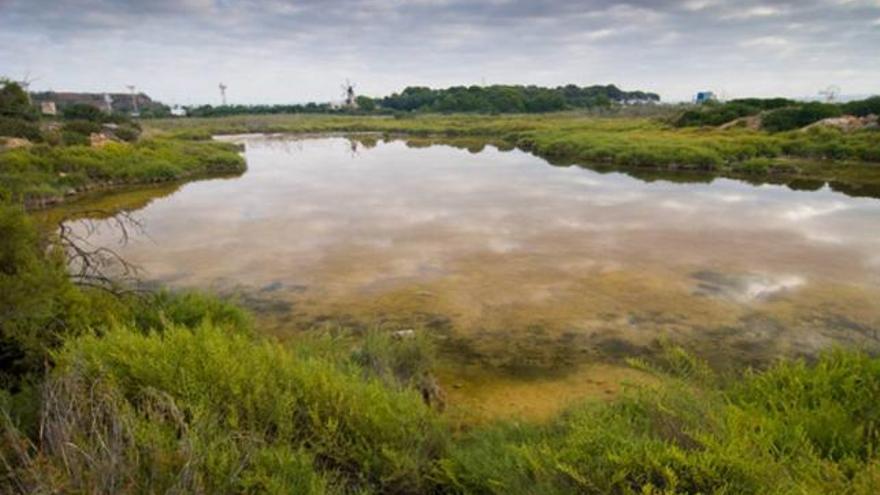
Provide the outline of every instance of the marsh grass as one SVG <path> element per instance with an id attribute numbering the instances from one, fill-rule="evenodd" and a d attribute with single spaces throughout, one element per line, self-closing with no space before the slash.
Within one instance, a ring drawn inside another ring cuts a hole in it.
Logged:
<path id="1" fill-rule="evenodd" d="M 636 117 L 598 117 L 575 113 L 489 116 L 481 115 L 417 115 L 398 118 L 375 116 L 318 116 L 296 115 L 246 116 L 198 119 L 158 120 L 148 122 L 147 134 L 172 136 L 179 139 L 203 140 L 219 134 L 274 133 L 341 133 L 378 132 L 390 137 L 402 135 L 412 137 L 478 138 L 504 149 L 515 147 L 532 152 L 551 161 L 652 170 L 700 171 L 720 175 L 736 176 L 744 171 L 753 178 L 783 176 L 798 178 L 817 178 L 832 181 L 839 177 L 851 183 L 877 183 L 876 166 L 869 165 L 880 161 L 880 132 L 869 130 L 846 133 L 836 129 L 822 127 L 771 134 L 766 132 L 737 128 L 725 130 L 713 129 L 676 128 L 662 120 Z M 742 165 L 756 159 L 810 160 L 818 162 L 805 167 L 767 168 Z M 471 143 L 468 148 L 479 149 L 479 144 Z"/>
<path id="2" fill-rule="evenodd" d="M 157 139 L 130 144 L 124 143 L 111 143 L 99 148 L 84 146 L 37 146 L 0 153 L 0 196 L 30 205 L 38 205 L 44 202 L 57 202 L 69 195 L 102 187 L 165 182 L 179 179 L 210 175 L 241 173 L 245 170 L 245 163 L 236 146 L 226 143 Z"/>

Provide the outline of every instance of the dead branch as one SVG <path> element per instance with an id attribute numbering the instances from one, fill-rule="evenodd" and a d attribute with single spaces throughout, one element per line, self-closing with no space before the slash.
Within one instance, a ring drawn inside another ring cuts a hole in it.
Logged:
<path id="1" fill-rule="evenodd" d="M 100 232 L 101 228 L 110 228 L 118 235 L 117 244 L 123 248 L 130 240 L 133 233 L 146 235 L 143 222 L 127 211 L 110 212 L 98 209 L 94 210 L 77 211 L 74 215 L 66 216 L 58 222 L 58 246 L 64 254 L 72 281 L 79 286 L 95 288 L 106 291 L 117 296 L 140 291 L 137 289 L 141 268 L 127 260 L 115 250 L 104 246 L 95 245 L 90 239 Z"/>

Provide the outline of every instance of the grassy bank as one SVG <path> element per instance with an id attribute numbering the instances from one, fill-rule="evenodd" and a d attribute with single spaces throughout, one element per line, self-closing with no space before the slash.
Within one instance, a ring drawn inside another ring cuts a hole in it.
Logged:
<path id="1" fill-rule="evenodd" d="M 40 145 L 12 150 L 0 153 L 0 195 L 12 201 L 22 202 L 30 208 L 55 203 L 87 191 L 127 185 L 148 184 L 212 175 L 243 173 L 246 164 L 234 144 L 163 139 L 154 139 L 131 143 L 109 143 L 101 147 L 81 146 L 54 146 Z"/>
<path id="2" fill-rule="evenodd" d="M 586 166 L 615 167 L 623 169 L 670 171 L 690 170 L 720 176 L 743 178 L 753 181 L 812 180 L 843 183 L 852 187 L 875 187 L 880 184 L 880 132 L 869 130 L 845 133 L 837 129 L 823 127 L 774 134 L 739 128 L 725 130 L 711 129 L 681 129 L 659 120 L 636 118 L 604 118 L 586 117 L 576 114 L 544 114 L 524 116 L 435 115 L 402 118 L 282 115 L 151 121 L 147 130 L 148 134 L 170 135 L 182 139 L 201 140 L 217 134 L 271 133 L 376 132 L 390 135 L 401 134 L 413 136 L 477 137 L 492 143 L 527 150 L 557 163 L 578 163 Z"/>

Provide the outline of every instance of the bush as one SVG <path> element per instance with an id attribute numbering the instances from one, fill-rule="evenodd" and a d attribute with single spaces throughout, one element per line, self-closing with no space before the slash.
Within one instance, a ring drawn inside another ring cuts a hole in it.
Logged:
<path id="1" fill-rule="evenodd" d="M 777 132 L 798 129 L 819 121 L 826 118 L 840 116 L 842 113 L 841 107 L 835 105 L 815 102 L 802 104 L 800 106 L 778 109 L 767 113 L 762 120 L 762 127 L 771 132 Z"/>
<path id="2" fill-rule="evenodd" d="M 65 120 L 82 120 L 100 123 L 104 121 L 106 117 L 106 114 L 98 108 L 88 104 L 78 103 L 63 107 L 61 111 L 62 115 Z"/>
<path id="3" fill-rule="evenodd" d="M 733 170 L 747 174 L 762 175 L 769 173 L 772 169 L 774 165 L 773 160 L 766 158 L 753 158 L 740 163 L 735 164 L 732 168 Z"/>
<path id="4" fill-rule="evenodd" d="M 694 387 L 695 380 L 668 375 L 662 385 L 630 393 L 613 403 L 577 407 L 557 421 L 547 425 L 503 424 L 475 431 L 453 447 L 450 456 L 440 462 L 441 482 L 463 493 L 683 493 L 875 493 L 880 467 L 877 456 L 880 388 L 880 361 L 860 354 L 838 352 L 825 355 L 812 367 L 802 362 L 781 363 L 765 373 L 753 373 L 725 388 Z"/>
<path id="5" fill-rule="evenodd" d="M 83 134 L 78 132 L 62 131 L 61 134 L 61 140 L 63 145 L 68 146 L 89 146 L 91 142 L 90 135 Z"/>
<path id="6" fill-rule="evenodd" d="M 0 116 L 0 136 L 24 138 L 33 141 L 41 141 L 42 137 L 40 129 L 38 125 L 32 122 L 19 118 L 6 117 Z"/>
<path id="7" fill-rule="evenodd" d="M 30 219 L 21 208 L 0 203 L 0 388 L 18 389 L 23 382 L 40 374 L 49 358 L 49 353 L 60 344 L 64 335 L 80 333 L 99 317 L 97 308 L 90 308 L 90 301 L 74 288 L 68 279 L 63 259 L 57 252 L 47 249 L 47 241 L 40 236 Z"/>
<path id="8" fill-rule="evenodd" d="M 134 127 L 126 125 L 119 125 L 113 132 L 116 137 L 124 141 L 129 142 L 136 142 L 140 134 L 140 131 Z"/>
<path id="9" fill-rule="evenodd" d="M 0 79 L 0 117 L 22 120 L 27 120 L 32 121 L 37 120 L 37 115 L 29 100 L 27 93 L 23 87 L 18 83 L 4 79 Z"/>
<path id="10" fill-rule="evenodd" d="M 93 121 L 85 120 L 71 120 L 63 124 L 62 128 L 62 132 L 65 132 L 81 134 L 87 137 L 91 134 L 101 132 L 102 128 L 100 124 Z"/>
<path id="11" fill-rule="evenodd" d="M 257 343 L 242 335 L 232 335 L 207 323 L 195 329 L 173 326 L 161 334 L 142 335 L 120 328 L 102 337 L 84 336 L 68 343 L 59 355 L 59 367 L 46 387 L 42 430 L 60 441 L 46 445 L 33 462 L 23 463 L 16 476 L 29 481 L 50 477 L 33 473 L 41 469 L 63 476 L 62 483 L 77 491 L 90 492 L 117 479 L 106 491 L 164 492 L 175 486 L 186 492 L 233 493 L 276 487 L 283 492 L 301 492 L 309 487 L 319 491 L 330 481 L 352 492 L 370 490 L 382 493 L 420 493 L 427 491 L 433 461 L 446 450 L 446 430 L 417 394 L 406 390 L 393 390 L 341 363 L 307 356 L 268 342 Z"/>
<path id="12" fill-rule="evenodd" d="M 870 115 L 880 115 L 880 96 L 875 96 L 864 100 L 849 102 L 843 105 L 844 112 L 850 114 L 862 117 Z"/>

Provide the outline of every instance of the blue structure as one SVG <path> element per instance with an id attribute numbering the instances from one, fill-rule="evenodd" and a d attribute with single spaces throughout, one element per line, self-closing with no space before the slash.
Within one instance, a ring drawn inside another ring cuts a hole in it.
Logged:
<path id="1" fill-rule="evenodd" d="M 717 100 L 715 93 L 710 91 L 702 91 L 697 93 L 694 99 L 695 103 L 700 104 L 708 102 Z"/>

